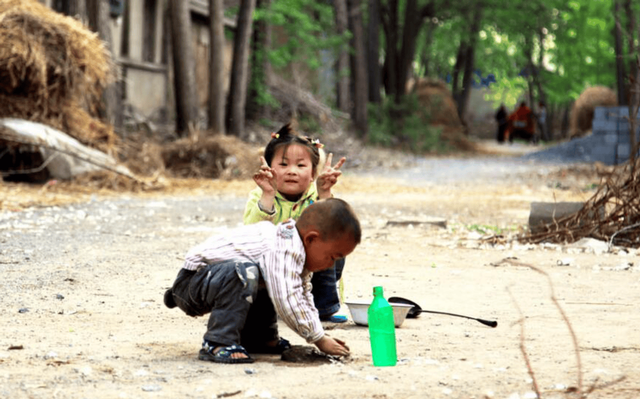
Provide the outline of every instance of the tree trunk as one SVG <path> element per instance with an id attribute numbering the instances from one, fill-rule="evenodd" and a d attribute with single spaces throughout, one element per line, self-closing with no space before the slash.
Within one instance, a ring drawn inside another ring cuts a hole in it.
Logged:
<path id="1" fill-rule="evenodd" d="M 271 24 L 263 19 L 255 22 L 251 43 L 251 68 L 249 90 L 246 109 L 247 115 L 247 119 L 255 120 L 265 114 L 265 106 L 259 102 L 261 96 L 265 91 L 269 85 L 270 65 L 268 58 L 268 52 L 271 47 Z M 271 0 L 257 0 L 256 5 L 257 9 L 269 10 L 271 6 Z"/>
<path id="2" fill-rule="evenodd" d="M 248 81 L 248 57 L 252 28 L 252 19 L 255 6 L 255 0 L 242 0 L 240 4 L 240 8 L 238 13 L 237 26 L 234 39 L 234 47 L 228 100 L 227 105 L 226 128 L 229 133 L 240 138 L 244 138 L 245 114 L 245 110 Z"/>
<path id="3" fill-rule="evenodd" d="M 401 99 L 406 93 L 407 80 L 411 77 L 416 44 L 422 22 L 422 19 L 419 13 L 416 0 L 408 0 L 405 7 L 404 25 L 402 35 L 402 46 L 401 46 L 397 80 L 396 97 Z"/>
<path id="4" fill-rule="evenodd" d="M 545 35 L 543 29 L 539 29 L 538 33 L 539 45 L 539 49 L 538 64 L 535 70 L 534 78 L 536 82 L 538 93 L 538 101 L 544 105 L 548 113 L 549 108 L 547 104 L 546 98 L 546 94 L 544 88 L 542 80 L 541 71 L 544 71 L 544 43 Z M 546 120 L 545 118 L 544 126 L 540 125 L 540 129 L 543 134 L 544 135 L 540 138 L 545 141 L 550 141 L 549 133 L 550 119 L 548 114 Z M 538 121 L 539 124 L 542 123 Z"/>
<path id="5" fill-rule="evenodd" d="M 560 131 L 561 131 L 561 138 L 563 139 L 568 137 L 569 135 L 569 122 L 570 112 L 572 107 L 572 103 L 569 103 L 565 108 L 563 114 Z"/>
<path id="6" fill-rule="evenodd" d="M 483 8 L 481 2 L 476 2 L 473 13 L 471 25 L 469 31 L 469 39 L 465 49 L 464 64 L 464 72 L 461 91 L 458 104 L 458 113 L 462 122 L 466 125 L 466 117 L 465 117 L 468 100 L 471 92 L 475 60 L 475 49 L 482 16 Z"/>
<path id="7" fill-rule="evenodd" d="M 634 13 L 632 8 L 632 4 L 631 0 L 626 0 L 624 9 L 627 16 L 627 22 L 628 52 L 630 60 L 629 61 L 629 77 L 632 86 L 637 74 L 638 67 L 635 56 L 636 55 L 635 51 L 634 38 L 636 33 L 635 30 Z"/>
<path id="8" fill-rule="evenodd" d="M 399 29 L 398 26 L 398 0 L 389 0 L 387 4 L 381 3 L 381 19 L 386 38 L 385 42 L 386 46 L 383 81 L 386 93 L 388 97 L 393 96 L 397 99 L 397 71 L 399 55 L 398 46 Z"/>
<path id="9" fill-rule="evenodd" d="M 350 15 L 353 28 L 354 58 L 354 70 L 352 74 L 354 78 L 354 108 L 353 117 L 354 125 L 361 138 L 366 138 L 368 132 L 367 107 L 368 102 L 367 69 L 365 43 L 362 15 L 362 4 L 361 0 L 352 0 L 352 5 Z"/>
<path id="10" fill-rule="evenodd" d="M 622 34 L 621 30 L 619 14 L 620 12 L 620 7 L 619 0 L 614 0 L 614 17 L 615 21 L 614 32 L 614 45 L 616 57 L 616 69 L 618 105 L 622 106 L 627 104 L 626 98 L 625 77 L 625 70 L 623 58 Z"/>
<path id="11" fill-rule="evenodd" d="M 368 76 L 369 102 L 379 104 L 381 101 L 381 74 L 379 62 L 380 51 L 379 47 L 380 13 L 380 7 L 379 0 L 369 0 L 368 42 L 367 54 Z"/>
<path id="12" fill-rule="evenodd" d="M 225 134 L 224 115 L 225 110 L 224 67 L 225 42 L 224 33 L 224 18 L 223 0 L 209 0 L 210 18 L 209 24 L 210 32 L 210 63 L 209 74 L 210 78 L 209 87 L 209 128 L 216 134 Z"/>
<path id="13" fill-rule="evenodd" d="M 63 14 L 73 17 L 77 18 L 83 22 L 87 22 L 87 7 L 84 0 L 53 0 L 51 8 Z M 93 0 L 87 0 L 89 2 Z"/>
<path id="14" fill-rule="evenodd" d="M 109 25 L 109 6 L 108 2 L 101 0 L 87 0 L 85 9 L 88 25 L 93 31 L 97 32 L 101 40 L 105 43 L 113 58 L 115 58 L 112 52 L 113 46 L 110 26 Z M 98 114 L 100 118 L 106 121 L 117 129 L 122 126 L 123 118 L 122 100 L 120 84 L 117 80 L 106 87 L 102 95 L 102 103 L 98 110 Z"/>
<path id="15" fill-rule="evenodd" d="M 170 10 L 172 34 L 172 51 L 174 70 L 174 86 L 176 106 L 176 128 L 179 136 L 186 136 L 190 128 L 195 122 L 197 114 L 195 79 L 194 52 L 191 37 L 191 22 L 190 17 L 189 2 L 182 0 L 170 0 Z"/>
<path id="16" fill-rule="evenodd" d="M 337 91 L 336 95 L 337 99 L 337 107 L 341 112 L 349 113 L 350 109 L 350 102 L 349 93 L 350 89 L 349 66 L 349 52 L 347 44 L 343 44 L 340 49 L 338 55 L 336 67 L 336 72 L 338 77 L 337 86 Z M 337 35 L 341 36 L 345 34 L 348 28 L 348 15 L 347 0 L 334 0 L 334 4 L 336 19 L 336 27 Z"/>
<path id="17" fill-rule="evenodd" d="M 421 57 L 421 62 L 423 66 L 424 70 L 423 75 L 425 77 L 431 76 L 430 69 L 430 63 L 429 50 L 433 41 L 433 35 L 437 26 L 429 20 L 427 24 L 427 29 L 425 41 L 425 50 Z"/>
<path id="18" fill-rule="evenodd" d="M 461 100 L 460 75 L 460 73 L 466 63 L 465 58 L 467 53 L 466 49 L 467 45 L 463 39 L 460 43 L 456 57 L 456 62 L 453 69 L 452 78 L 452 96 L 459 110 Z"/>

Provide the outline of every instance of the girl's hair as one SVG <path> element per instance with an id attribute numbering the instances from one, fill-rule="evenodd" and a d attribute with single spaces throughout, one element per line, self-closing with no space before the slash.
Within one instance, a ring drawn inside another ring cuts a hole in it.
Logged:
<path id="1" fill-rule="evenodd" d="M 267 145 L 264 152 L 264 157 L 268 165 L 271 166 L 277 149 L 284 147 L 283 153 L 286 153 L 288 147 L 293 144 L 297 144 L 306 147 L 309 152 L 312 165 L 313 173 L 314 178 L 318 176 L 321 167 L 324 165 L 325 153 L 322 147 L 318 140 L 314 140 L 308 137 L 301 136 L 292 128 L 290 124 L 286 124 L 278 131 L 272 134 L 272 138 Z"/>

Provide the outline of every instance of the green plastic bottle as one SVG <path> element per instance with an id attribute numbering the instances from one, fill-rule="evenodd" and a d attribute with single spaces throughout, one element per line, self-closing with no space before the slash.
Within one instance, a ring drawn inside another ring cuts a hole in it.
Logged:
<path id="1" fill-rule="evenodd" d="M 368 324 L 372 353 L 373 363 L 375 367 L 395 366 L 397 362 L 396 342 L 395 333 L 395 326 L 392 306 L 388 302 L 383 295 L 383 288 L 379 286 L 373 288 L 374 299 L 368 309 Z"/>

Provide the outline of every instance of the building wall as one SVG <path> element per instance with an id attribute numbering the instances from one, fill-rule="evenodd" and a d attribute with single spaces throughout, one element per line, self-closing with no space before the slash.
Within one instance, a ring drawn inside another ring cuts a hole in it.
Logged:
<path id="1" fill-rule="evenodd" d="M 174 114 L 171 55 L 163 62 L 162 53 L 170 50 L 162 48 L 167 41 L 164 35 L 170 35 L 170 27 L 164 18 L 168 0 L 155 0 L 155 22 L 153 42 L 154 48 L 153 60 L 145 61 L 145 32 L 145 0 L 124 0 L 128 3 L 124 11 L 129 13 L 128 33 L 124 14 L 110 20 L 112 46 L 111 50 L 118 66 L 123 88 L 123 101 L 148 118 L 163 109 L 170 114 Z M 192 42 L 194 46 L 196 85 L 198 103 L 202 109 L 206 110 L 208 99 L 209 65 L 209 54 L 210 48 L 208 22 L 208 9 L 209 5 L 207 0 L 189 0 L 192 17 Z M 224 90 L 228 90 L 229 80 L 232 58 L 232 43 L 228 41 L 224 47 L 226 79 Z M 235 24 L 233 20 L 225 19 L 225 26 L 234 28 Z M 50 7 L 54 0 L 37 0 Z M 126 40 L 129 50 L 123 55 L 123 44 Z M 224 7 L 236 5 L 235 2 L 227 0 Z"/>

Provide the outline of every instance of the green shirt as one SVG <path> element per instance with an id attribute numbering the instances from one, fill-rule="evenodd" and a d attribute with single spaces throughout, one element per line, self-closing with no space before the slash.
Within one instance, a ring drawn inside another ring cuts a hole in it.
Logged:
<path id="1" fill-rule="evenodd" d="M 315 184 L 311 184 L 308 189 L 301 197 L 298 201 L 294 202 L 290 201 L 285 198 L 277 191 L 274 200 L 275 214 L 271 215 L 261 210 L 258 206 L 258 202 L 262 195 L 262 189 L 258 187 L 251 191 L 245 209 L 243 219 L 244 224 L 251 224 L 265 220 L 269 220 L 276 224 L 291 219 L 297 220 L 305 209 L 314 202 L 318 200 L 318 192 Z"/>

